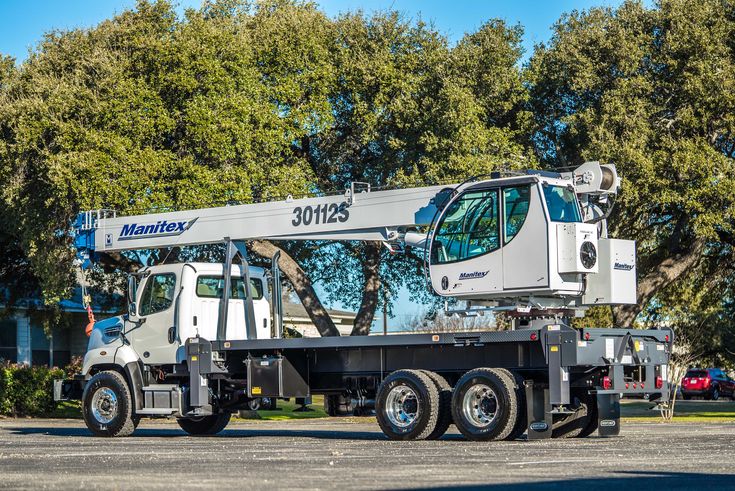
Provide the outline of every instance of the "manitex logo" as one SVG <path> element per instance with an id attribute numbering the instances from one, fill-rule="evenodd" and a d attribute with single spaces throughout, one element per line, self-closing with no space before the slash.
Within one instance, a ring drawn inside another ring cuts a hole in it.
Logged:
<path id="1" fill-rule="evenodd" d="M 633 269 L 634 265 L 630 264 L 615 262 L 614 265 L 614 269 L 618 270 L 629 271 Z"/>
<path id="2" fill-rule="evenodd" d="M 543 432 L 548 430 L 548 424 L 542 421 L 538 421 L 536 422 L 531 423 L 530 428 L 535 431 L 539 432 Z"/>
<path id="3" fill-rule="evenodd" d="M 459 280 L 463 280 L 478 279 L 485 277 L 489 272 L 490 271 L 477 271 L 475 272 L 464 272 L 459 275 Z"/>
<path id="4" fill-rule="evenodd" d="M 117 240 L 128 240 L 160 237 L 180 235 L 191 227 L 199 217 L 186 221 L 169 221 L 165 220 L 159 221 L 153 224 L 132 224 L 124 225 Z"/>

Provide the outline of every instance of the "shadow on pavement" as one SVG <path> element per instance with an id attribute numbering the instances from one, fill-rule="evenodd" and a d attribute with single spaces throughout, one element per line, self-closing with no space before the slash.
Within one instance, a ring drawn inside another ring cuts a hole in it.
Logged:
<path id="1" fill-rule="evenodd" d="M 289 437 L 327 439 L 362 440 L 386 440 L 385 436 L 378 430 L 374 432 L 366 431 L 359 431 L 319 429 L 234 429 L 227 429 L 215 436 L 206 438 L 239 438 L 262 437 Z M 36 435 L 41 434 L 55 436 L 82 437 L 94 437 L 85 427 L 30 426 L 28 427 L 8 427 L 7 430 L 17 435 Z M 138 428 L 130 438 L 145 437 L 179 438 L 188 436 L 183 430 L 168 428 L 157 428 L 146 427 Z M 461 439 L 457 436 L 448 436 L 444 439 Z"/>
<path id="2" fill-rule="evenodd" d="M 735 474 L 713 474 L 657 471 L 620 471 L 616 477 L 595 477 L 537 482 L 522 482 L 502 484 L 463 485 L 447 487 L 413 488 L 414 489 L 450 489 L 464 491 L 484 490 L 497 491 L 517 491 L 521 489 L 525 490 L 538 491 L 562 490 L 567 491 L 612 490 L 619 491 L 624 488 L 625 491 L 663 489 L 668 491 L 675 490 L 698 490 L 702 489 L 735 490 Z M 584 473 L 585 469 L 580 468 L 580 473 Z M 594 469 L 588 471 L 594 474 Z"/>

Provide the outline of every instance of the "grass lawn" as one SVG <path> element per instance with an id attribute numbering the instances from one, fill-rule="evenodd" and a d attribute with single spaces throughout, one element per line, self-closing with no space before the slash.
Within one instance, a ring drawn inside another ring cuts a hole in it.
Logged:
<path id="1" fill-rule="evenodd" d="M 735 401 L 710 401 L 692 400 L 688 401 L 676 400 L 674 422 L 731 422 L 735 423 Z M 624 420 L 635 421 L 660 422 L 661 418 L 659 413 L 650 409 L 654 404 L 646 401 L 632 400 L 621 401 L 621 415 Z"/>
<path id="2" fill-rule="evenodd" d="M 278 410 L 266 410 L 258 411 L 258 419 L 275 421 L 278 420 L 305 419 L 322 418 L 327 416 L 323 408 L 323 396 L 319 395 L 312 396 L 312 403 L 309 407 L 311 411 L 304 412 L 294 411 L 299 408 L 292 399 L 288 401 L 279 400 L 277 404 Z M 236 419 L 240 419 L 238 416 Z"/>

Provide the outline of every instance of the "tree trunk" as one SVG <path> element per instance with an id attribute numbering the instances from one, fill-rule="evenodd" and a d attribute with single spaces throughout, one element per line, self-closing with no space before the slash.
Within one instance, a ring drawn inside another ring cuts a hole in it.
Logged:
<path id="1" fill-rule="evenodd" d="M 308 276 L 293 258 L 285 251 L 269 241 L 259 240 L 250 242 L 250 248 L 255 254 L 271 260 L 277 251 L 281 252 L 278 264 L 281 270 L 292 284 L 308 315 L 322 337 L 333 336 L 339 336 L 340 334 L 331 318 L 319 299 Z"/>
<path id="2" fill-rule="evenodd" d="M 613 320 L 616 327 L 632 327 L 636 317 L 650 301 L 656 293 L 687 273 L 698 263 L 703 253 L 705 242 L 703 238 L 697 238 L 688 249 L 665 257 L 654 266 L 649 273 L 642 277 L 638 283 L 637 303 L 633 305 L 618 306 L 613 308 Z"/>
<path id="3" fill-rule="evenodd" d="M 380 284 L 381 284 L 379 270 L 380 266 L 381 242 L 370 242 L 365 244 L 364 249 L 365 253 L 364 257 L 363 270 L 364 277 L 363 292 L 360 308 L 357 314 L 351 335 L 368 335 L 374 318 L 374 315 L 378 305 Z"/>

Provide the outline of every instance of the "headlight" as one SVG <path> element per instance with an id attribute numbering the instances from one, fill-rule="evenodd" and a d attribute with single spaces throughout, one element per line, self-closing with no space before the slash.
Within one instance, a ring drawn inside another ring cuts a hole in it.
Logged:
<path id="1" fill-rule="evenodd" d="M 581 244 L 580 250 L 580 259 L 582 264 L 586 269 L 590 269 L 594 267 L 596 263 L 597 257 L 597 253 L 595 245 L 591 241 L 586 241 Z"/>

